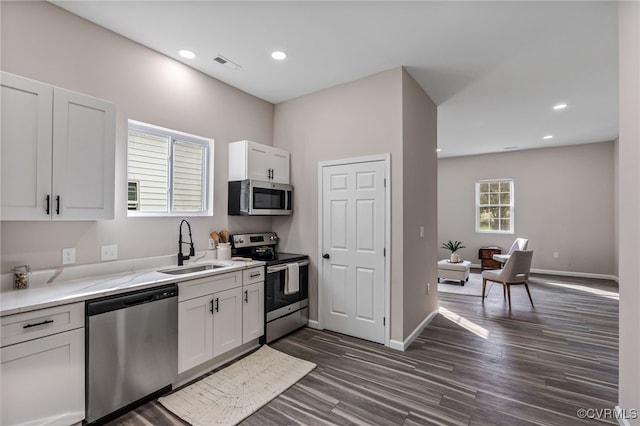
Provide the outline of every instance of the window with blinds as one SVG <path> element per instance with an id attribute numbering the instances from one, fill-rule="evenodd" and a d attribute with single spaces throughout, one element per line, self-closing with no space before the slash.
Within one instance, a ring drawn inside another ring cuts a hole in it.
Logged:
<path id="1" fill-rule="evenodd" d="M 129 184 L 128 207 L 130 216 L 141 215 L 212 215 L 212 197 L 208 192 L 212 188 L 210 164 L 210 150 L 212 150 L 212 140 L 131 120 L 129 120 L 128 139 L 128 180 Z M 137 199 L 133 200 L 132 186 L 135 186 Z"/>

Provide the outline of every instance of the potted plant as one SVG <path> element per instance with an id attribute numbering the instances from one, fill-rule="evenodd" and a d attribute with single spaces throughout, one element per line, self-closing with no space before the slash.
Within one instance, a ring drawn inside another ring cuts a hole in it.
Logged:
<path id="1" fill-rule="evenodd" d="M 446 249 L 450 251 L 451 252 L 450 261 L 452 263 L 457 263 L 461 262 L 460 256 L 456 253 L 459 250 L 467 247 L 461 244 L 463 243 L 459 241 L 453 241 L 453 243 L 450 239 L 447 243 L 443 243 L 441 247 Z"/>

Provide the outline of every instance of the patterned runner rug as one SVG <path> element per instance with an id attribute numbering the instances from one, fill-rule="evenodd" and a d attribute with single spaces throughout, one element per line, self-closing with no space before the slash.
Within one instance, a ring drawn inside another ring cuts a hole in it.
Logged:
<path id="1" fill-rule="evenodd" d="M 313 363 L 290 356 L 264 345 L 259 350 L 227 367 L 194 383 L 158 399 L 162 405 L 182 419 L 194 426 L 235 425 L 253 413 L 293 385 L 317 366 Z"/>

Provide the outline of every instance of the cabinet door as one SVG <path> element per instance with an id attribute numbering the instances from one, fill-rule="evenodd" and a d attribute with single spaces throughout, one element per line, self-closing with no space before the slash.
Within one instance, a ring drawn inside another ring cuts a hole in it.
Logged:
<path id="1" fill-rule="evenodd" d="M 243 328 L 243 344 L 263 335 L 265 319 L 264 314 L 264 281 L 252 284 L 243 287 L 243 318 L 242 322 Z"/>
<path id="2" fill-rule="evenodd" d="M 268 147 L 258 144 L 248 142 L 247 157 L 247 178 L 265 181 L 269 181 L 269 173 L 268 169 L 271 168 L 269 156 Z"/>
<path id="3" fill-rule="evenodd" d="M 178 303 L 178 371 L 181 373 L 209 360 L 213 357 L 213 330 L 212 297 L 209 295 Z"/>
<path id="4" fill-rule="evenodd" d="M 1 151 L 0 155 L 1 163 L 1 216 L 3 220 L 48 220 L 50 216 L 46 212 L 46 197 L 51 195 L 52 114 L 53 88 L 47 85 L 3 72 L 0 76 L 1 80 Z"/>
<path id="5" fill-rule="evenodd" d="M 85 418 L 84 389 L 84 329 L 82 328 L 2 348 L 0 352 L 1 363 L 0 424 L 5 426 L 30 424 L 35 425 L 57 425 L 66 426 L 80 421 Z"/>
<path id="6" fill-rule="evenodd" d="M 239 287 L 213 294 L 214 301 L 213 340 L 213 353 L 214 357 L 242 345 L 242 287 Z"/>
<path id="7" fill-rule="evenodd" d="M 79 220 L 112 219 L 114 215 L 115 141 L 115 106 L 110 103 L 84 95 L 57 88 L 54 91 L 53 148 L 53 199 L 54 211 L 51 217 L 55 220 Z"/>
<path id="8" fill-rule="evenodd" d="M 273 170 L 272 177 L 271 181 L 275 183 L 288 184 L 290 183 L 289 174 L 289 162 L 290 154 L 284 150 L 274 149 L 270 157 L 270 164 L 267 166 Z"/>

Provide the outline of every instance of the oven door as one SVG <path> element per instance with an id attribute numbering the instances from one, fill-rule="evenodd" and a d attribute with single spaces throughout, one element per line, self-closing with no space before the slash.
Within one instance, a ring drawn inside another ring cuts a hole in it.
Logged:
<path id="1" fill-rule="evenodd" d="M 258 181 L 251 180 L 250 185 L 249 214 L 254 215 L 288 215 L 292 214 L 292 187 L 289 185 Z"/>
<path id="2" fill-rule="evenodd" d="M 287 264 L 281 264 L 267 267 L 266 282 L 265 281 L 266 304 L 265 309 L 268 322 L 272 320 L 288 313 L 302 308 L 308 306 L 308 270 L 309 260 L 299 261 L 299 292 L 290 295 L 285 294 L 285 285 L 288 272 L 288 268 Z"/>

